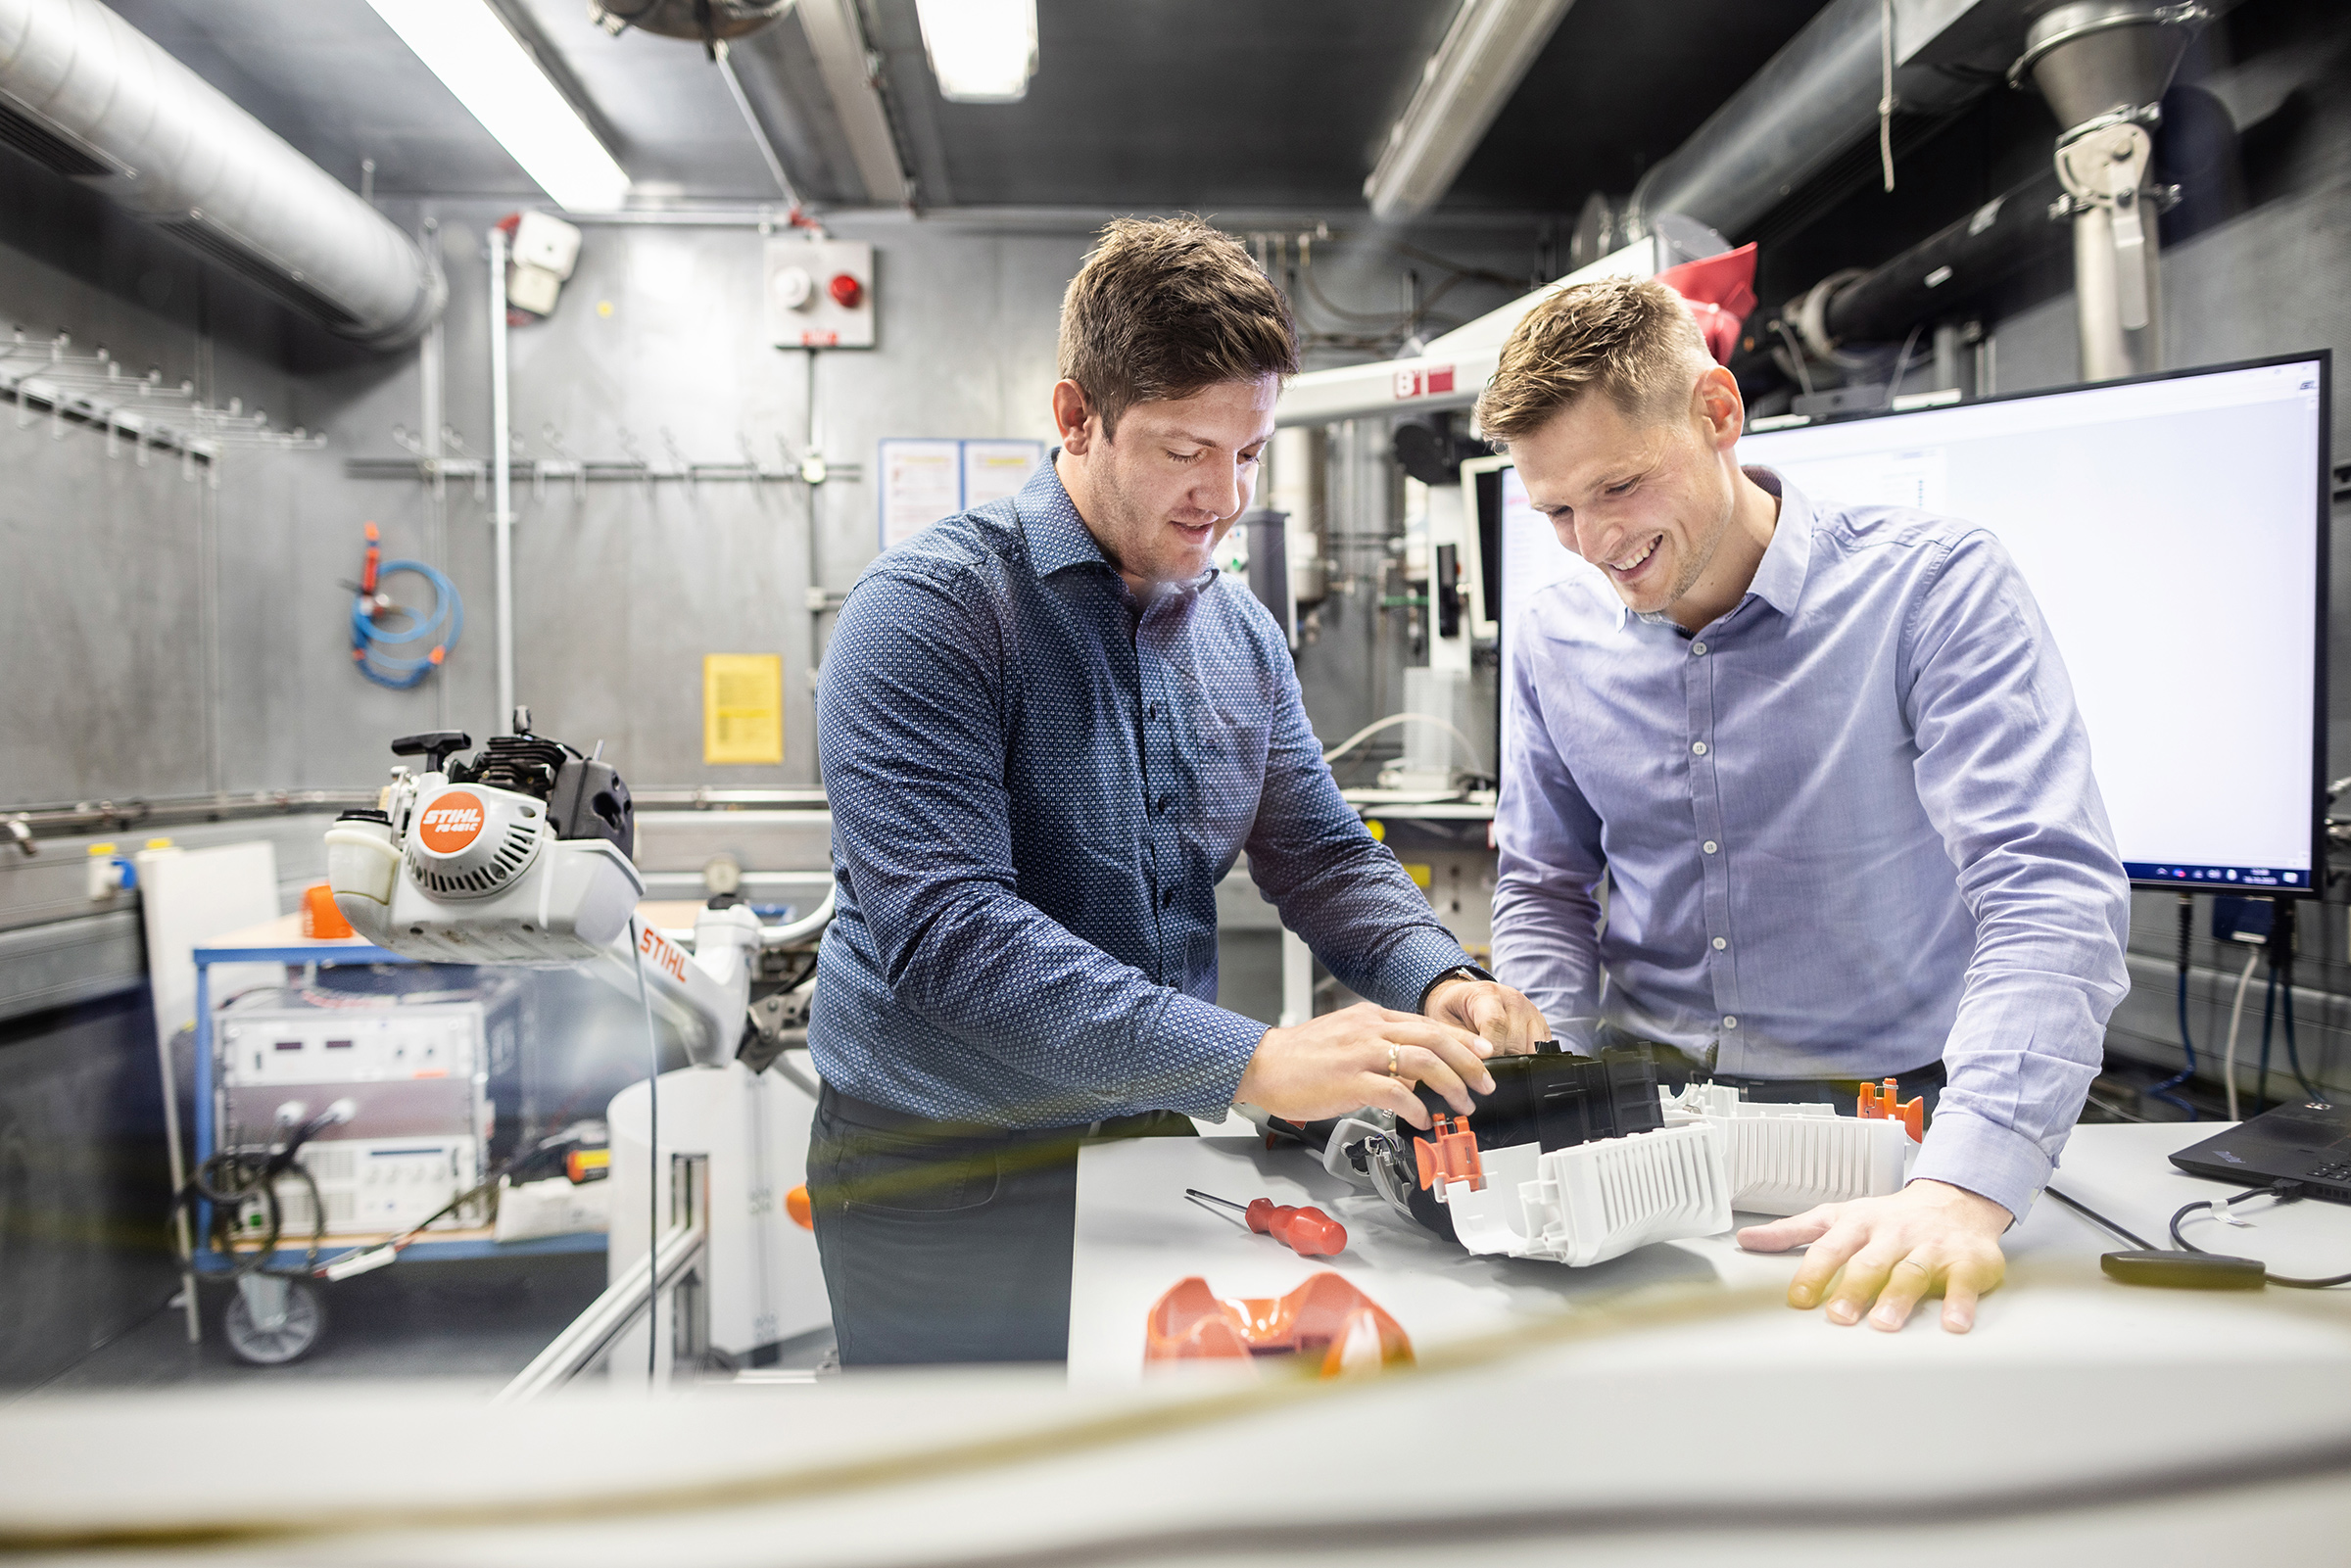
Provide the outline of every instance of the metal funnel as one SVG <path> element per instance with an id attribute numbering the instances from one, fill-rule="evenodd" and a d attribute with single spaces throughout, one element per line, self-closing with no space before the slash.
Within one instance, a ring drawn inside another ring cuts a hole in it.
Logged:
<path id="1" fill-rule="evenodd" d="M 2154 105 L 2169 85 L 2196 26 L 2210 16 L 2197 4 L 2161 5 L 2149 0 L 2075 0 L 2044 13 L 2028 31 L 2025 52 L 2009 70 L 2010 82 L 2018 85 L 2028 71 L 2049 103 L 2061 126 L 2070 130 L 2103 115 Z"/>

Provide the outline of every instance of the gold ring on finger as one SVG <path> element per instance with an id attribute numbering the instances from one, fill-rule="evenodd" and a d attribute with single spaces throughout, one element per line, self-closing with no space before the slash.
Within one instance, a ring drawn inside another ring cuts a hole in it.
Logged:
<path id="1" fill-rule="evenodd" d="M 1399 1047 L 1391 1042 L 1388 1046 L 1388 1058 L 1387 1072 L 1391 1077 L 1402 1081 L 1399 1059 Z"/>

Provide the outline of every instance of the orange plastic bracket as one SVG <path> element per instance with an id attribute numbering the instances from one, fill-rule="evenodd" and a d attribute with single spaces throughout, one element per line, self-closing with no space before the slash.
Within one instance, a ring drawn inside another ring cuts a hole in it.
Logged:
<path id="1" fill-rule="evenodd" d="M 1223 1299 L 1216 1297 L 1203 1277 L 1193 1276 L 1180 1281 L 1154 1304 L 1146 1318 L 1145 1361 L 1238 1359 L 1289 1354 L 1319 1357 L 1319 1376 L 1327 1377 L 1414 1362 L 1411 1341 L 1395 1320 L 1346 1278 L 1327 1269 L 1312 1275 L 1302 1285 L 1275 1299 Z"/>
<path id="2" fill-rule="evenodd" d="M 1896 1103 L 1896 1079 L 1890 1077 L 1882 1080 L 1882 1086 L 1863 1083 L 1859 1088 L 1856 1114 L 1861 1118 L 1900 1120 L 1912 1141 L 1923 1143 L 1924 1106 L 1923 1097 Z"/>
<path id="3" fill-rule="evenodd" d="M 1419 1186 L 1425 1191 L 1440 1175 L 1449 1182 L 1464 1182 L 1470 1191 L 1482 1190 L 1485 1180 L 1475 1139 L 1464 1118 L 1440 1116 L 1435 1118 L 1429 1137 L 1414 1140 Z"/>

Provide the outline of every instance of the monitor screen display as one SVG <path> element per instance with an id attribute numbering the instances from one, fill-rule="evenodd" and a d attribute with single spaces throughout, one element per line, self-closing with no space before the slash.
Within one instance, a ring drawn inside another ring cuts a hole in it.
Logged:
<path id="1" fill-rule="evenodd" d="M 1983 524 L 1999 539 L 2032 589 L 2065 660 L 2092 746 L 2096 774 L 2130 877 L 2144 883 L 2310 893 L 2317 870 L 2324 646 L 2327 360 L 2313 356 L 1747 435 L 1740 460 L 1774 468 L 1814 500 L 1914 506 Z M 1511 620 L 1540 588 L 1575 573 L 1599 575 L 1563 548 L 1505 464 L 1480 477 L 1479 511 L 1499 582 L 1486 585 L 1505 660 L 1510 657 Z"/>

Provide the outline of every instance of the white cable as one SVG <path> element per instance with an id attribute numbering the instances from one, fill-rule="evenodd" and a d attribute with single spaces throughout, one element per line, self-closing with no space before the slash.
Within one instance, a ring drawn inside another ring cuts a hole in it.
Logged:
<path id="1" fill-rule="evenodd" d="M 1894 0 L 1881 0 L 1882 31 L 1882 95 L 1879 104 L 1879 143 L 1885 192 L 1892 193 L 1895 189 L 1894 158 L 1891 141 L 1891 119 L 1895 104 L 1894 85 Z"/>
<path id="2" fill-rule="evenodd" d="M 2224 1079 L 2229 1118 L 2232 1121 L 2239 1120 L 2238 1092 L 2233 1070 L 2240 1023 L 2250 978 L 2262 952 L 2257 945 L 2249 954 L 2234 996 L 2225 1053 Z"/>
<path id="3" fill-rule="evenodd" d="M 1413 722 L 1424 723 L 1442 729 L 1458 741 L 1473 770 L 1482 776 L 1489 776 L 1473 743 L 1463 732 L 1449 722 L 1432 715 L 1407 712 L 1389 716 L 1367 726 L 1334 747 L 1324 748 L 1323 759 L 1327 764 L 1347 754 L 1372 736 L 1386 729 Z"/>

